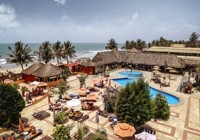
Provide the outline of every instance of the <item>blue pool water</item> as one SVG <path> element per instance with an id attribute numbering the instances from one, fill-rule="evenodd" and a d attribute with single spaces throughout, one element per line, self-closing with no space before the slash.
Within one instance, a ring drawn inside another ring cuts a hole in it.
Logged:
<path id="1" fill-rule="evenodd" d="M 132 83 L 133 81 L 137 81 L 142 75 L 142 73 L 140 72 L 120 72 L 119 74 L 124 76 L 128 76 L 126 77 L 128 78 L 125 78 L 111 79 L 116 82 L 124 87 L 125 87 L 127 83 Z M 169 105 L 170 104 L 176 104 L 180 101 L 179 100 L 178 98 L 174 96 L 158 90 L 151 87 L 149 87 L 150 95 L 151 93 L 151 98 L 154 99 L 156 95 L 157 94 L 159 93 L 163 95 L 167 100 Z M 127 75 L 129 75 L 132 74 L 132 76 L 130 77 Z M 139 75 L 141 76 L 138 76 Z"/>

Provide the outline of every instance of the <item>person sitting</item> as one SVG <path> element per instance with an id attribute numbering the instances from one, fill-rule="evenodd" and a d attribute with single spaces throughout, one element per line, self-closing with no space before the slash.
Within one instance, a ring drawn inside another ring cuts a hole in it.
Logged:
<path id="1" fill-rule="evenodd" d="M 99 87 L 104 87 L 104 84 L 101 80 L 101 82 L 94 84 L 94 86 Z"/>

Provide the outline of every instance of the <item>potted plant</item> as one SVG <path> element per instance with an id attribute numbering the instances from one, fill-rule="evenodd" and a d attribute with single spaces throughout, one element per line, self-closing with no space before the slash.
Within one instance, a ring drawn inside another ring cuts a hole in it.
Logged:
<path id="1" fill-rule="evenodd" d="M 27 92 L 27 88 L 24 86 L 21 87 L 22 96 L 24 97 L 25 95 L 26 90 Z"/>
<path id="2" fill-rule="evenodd" d="M 86 77 L 82 74 L 76 78 L 80 79 L 79 80 L 80 84 L 80 88 L 84 87 L 82 86 L 86 84 L 85 83 Z"/>

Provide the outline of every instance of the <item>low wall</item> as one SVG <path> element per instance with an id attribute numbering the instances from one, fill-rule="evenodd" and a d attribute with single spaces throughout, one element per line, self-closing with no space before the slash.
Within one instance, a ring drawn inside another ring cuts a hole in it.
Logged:
<path id="1" fill-rule="evenodd" d="M 48 95 L 48 93 L 47 93 L 40 98 L 33 101 L 31 101 L 33 102 L 25 107 L 27 107 L 31 106 L 41 101 L 47 97 Z"/>
<path id="2" fill-rule="evenodd" d="M 25 80 L 23 79 L 21 80 L 14 81 L 14 83 L 20 84 L 21 83 L 25 83 Z"/>
<path id="3" fill-rule="evenodd" d="M 41 101 L 47 97 L 48 95 L 48 93 L 46 93 L 46 94 L 41 97 L 42 98 L 36 99 L 36 100 L 32 102 L 32 105 L 37 103 Z"/>
<path id="4" fill-rule="evenodd" d="M 55 81 L 49 82 L 47 83 L 47 87 L 54 87 L 58 85 L 60 83 L 64 81 L 63 79 L 60 79 Z"/>
<path id="5" fill-rule="evenodd" d="M 0 128 L 0 133 L 1 133 L 5 131 L 7 131 L 7 129 L 6 128 L 2 128 L 1 130 Z"/>

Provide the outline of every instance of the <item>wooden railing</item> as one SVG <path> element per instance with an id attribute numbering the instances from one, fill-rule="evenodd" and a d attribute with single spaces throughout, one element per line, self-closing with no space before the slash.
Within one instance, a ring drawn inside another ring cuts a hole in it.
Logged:
<path id="1" fill-rule="evenodd" d="M 55 81 L 49 82 L 47 83 L 47 87 L 54 87 L 58 85 L 60 83 L 64 81 L 63 79 L 60 79 Z"/>

